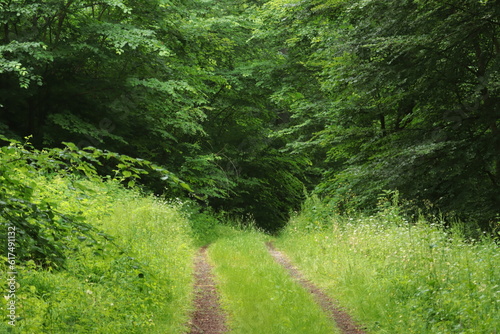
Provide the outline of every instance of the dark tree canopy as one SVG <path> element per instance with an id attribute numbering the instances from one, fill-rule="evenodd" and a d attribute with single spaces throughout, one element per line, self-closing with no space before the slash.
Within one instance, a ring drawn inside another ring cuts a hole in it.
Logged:
<path id="1" fill-rule="evenodd" d="M 500 6 L 493 0 L 440 1 L 426 0 L 334 0 L 212 1 L 116 0 L 92 1 L 54 0 L 42 2 L 13 0 L 0 2 L 0 134 L 16 139 L 31 134 L 36 147 L 59 147 L 64 140 L 80 147 L 92 146 L 152 161 L 166 168 L 191 185 L 198 197 L 220 211 L 255 218 L 260 226 L 272 231 L 284 225 L 291 211 L 298 209 L 306 191 L 315 191 L 333 203 L 340 212 L 375 209 L 378 195 L 385 190 L 397 190 L 415 209 L 430 207 L 487 225 L 500 215 Z M 145 177 L 145 186 L 173 197 L 183 195 Z"/>

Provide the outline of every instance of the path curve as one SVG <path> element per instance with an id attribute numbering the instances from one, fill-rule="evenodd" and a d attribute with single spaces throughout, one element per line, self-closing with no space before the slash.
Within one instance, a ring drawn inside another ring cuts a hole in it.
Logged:
<path id="1" fill-rule="evenodd" d="M 321 306 L 323 310 L 336 324 L 342 334 L 366 334 L 358 324 L 352 319 L 350 315 L 340 308 L 335 301 L 328 296 L 322 290 L 306 279 L 304 277 L 300 271 L 295 267 L 285 254 L 275 248 L 271 242 L 267 242 L 266 245 L 270 253 L 276 261 L 284 267 L 294 279 L 304 287 L 308 291 L 312 294 L 317 303 Z"/>
<path id="2" fill-rule="evenodd" d="M 189 334 L 217 334 L 226 333 L 227 329 L 225 325 L 225 315 L 220 306 L 218 295 L 211 266 L 208 262 L 207 250 L 208 245 L 200 248 L 195 260 L 195 296 L 194 303 L 195 309 L 190 324 L 190 330 Z"/>

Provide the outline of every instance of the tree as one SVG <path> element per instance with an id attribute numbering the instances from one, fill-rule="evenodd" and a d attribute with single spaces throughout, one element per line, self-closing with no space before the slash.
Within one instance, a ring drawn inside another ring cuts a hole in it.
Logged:
<path id="1" fill-rule="evenodd" d="M 290 48 L 298 46 L 305 52 L 300 62 L 310 69 L 316 69 L 314 74 L 328 100 L 311 118 L 302 114 L 300 109 L 292 108 L 292 112 L 302 123 L 294 128 L 298 131 L 315 120 L 323 121 L 323 130 L 312 133 L 302 143 L 323 146 L 327 155 L 324 177 L 318 189 L 344 206 L 347 196 L 355 195 L 350 204 L 358 208 L 374 207 L 378 193 L 385 189 L 398 189 L 408 199 L 431 201 L 445 211 L 461 213 L 485 222 L 494 218 L 499 206 L 499 132 L 498 66 L 499 58 L 499 8 L 492 2 L 472 1 L 432 1 L 309 1 L 297 3 L 278 1 L 270 2 L 268 15 L 275 17 L 275 29 L 286 31 L 286 40 Z"/>
<path id="2" fill-rule="evenodd" d="M 270 96 L 279 82 L 279 76 L 275 73 L 273 59 L 265 59 L 270 52 L 268 43 L 252 37 L 253 33 L 262 23 L 257 14 L 257 4 L 244 1 L 236 5 L 232 2 L 218 1 L 217 3 L 207 2 L 205 11 L 197 6 L 197 13 L 203 17 L 203 29 L 195 29 L 196 33 L 201 35 L 203 41 L 211 41 L 217 48 L 210 47 L 206 44 L 195 53 L 205 55 L 200 66 L 208 69 L 212 63 L 212 74 L 220 78 L 220 82 L 214 85 L 213 90 L 208 99 L 207 119 L 204 123 L 204 128 L 207 134 L 207 140 L 201 143 L 203 149 L 213 157 L 213 162 L 218 170 L 210 176 L 214 182 L 213 188 L 222 190 L 223 196 L 210 196 L 208 200 L 210 205 L 221 211 L 255 220 L 257 225 L 269 231 L 275 231 L 285 224 L 291 211 L 298 209 L 302 198 L 305 179 L 302 169 L 307 165 L 307 159 L 300 155 L 291 156 L 281 150 L 286 144 L 280 139 L 275 138 L 271 135 L 286 123 L 283 112 Z M 190 24 L 187 29 L 198 28 Z"/>
<path id="3" fill-rule="evenodd" d="M 291 159 L 281 152 L 282 141 L 269 138 L 279 121 L 280 111 L 269 97 L 270 85 L 259 71 L 264 66 L 254 60 L 265 51 L 266 44 L 251 40 L 253 30 L 259 25 L 256 10 L 257 2 L 208 2 L 166 3 L 160 0 L 136 1 L 87 1 L 57 0 L 40 4 L 14 0 L 3 4 L 3 23 L 0 71 L 1 104 L 4 112 L 0 117 L 0 131 L 11 137 L 33 135 L 34 146 L 60 146 L 62 141 L 74 142 L 78 147 L 93 146 L 153 161 L 164 166 L 193 186 L 198 197 L 223 210 L 259 219 L 266 228 L 283 225 L 289 211 L 297 208 L 302 191 L 300 160 Z M 183 194 L 144 176 L 143 181 L 155 192 L 175 196 Z"/>

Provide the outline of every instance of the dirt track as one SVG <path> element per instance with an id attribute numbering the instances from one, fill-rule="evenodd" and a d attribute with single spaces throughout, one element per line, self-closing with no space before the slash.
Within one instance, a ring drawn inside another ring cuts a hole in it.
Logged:
<path id="1" fill-rule="evenodd" d="M 304 278 L 302 274 L 291 262 L 285 254 L 275 248 L 272 243 L 267 243 L 268 250 L 275 260 L 285 268 L 294 279 L 313 295 L 317 303 L 321 306 L 323 310 L 336 324 L 342 334 L 365 334 L 366 332 L 362 330 L 360 326 L 354 322 L 350 315 L 340 308 L 335 301 L 328 296 L 320 289 L 312 283 Z"/>
<path id="2" fill-rule="evenodd" d="M 219 304 L 219 298 L 215 284 L 211 266 L 208 262 L 207 253 L 207 246 L 200 248 L 200 249 L 195 261 L 195 311 L 192 317 L 190 325 L 191 329 L 189 334 L 213 334 L 226 333 L 227 329 L 225 325 L 225 316 Z"/>
<path id="3" fill-rule="evenodd" d="M 226 317 L 219 304 L 219 297 L 217 291 L 211 266 L 208 262 L 207 253 L 207 246 L 200 248 L 200 249 L 195 261 L 195 311 L 192 316 L 189 334 L 219 334 L 228 332 L 227 328 L 225 324 Z M 350 315 L 340 308 L 335 301 L 328 296 L 320 289 L 312 283 L 304 278 L 302 274 L 291 262 L 285 254 L 275 248 L 272 243 L 266 243 L 267 247 L 270 253 L 276 261 L 286 269 L 292 277 L 308 291 L 312 294 L 317 303 L 321 306 L 323 310 L 339 328 L 342 334 L 367 334 L 350 316 Z"/>

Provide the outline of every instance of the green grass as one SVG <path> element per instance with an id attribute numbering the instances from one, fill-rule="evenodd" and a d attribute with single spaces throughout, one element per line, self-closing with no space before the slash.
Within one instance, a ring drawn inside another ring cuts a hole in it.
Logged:
<path id="1" fill-rule="evenodd" d="M 193 257 L 197 247 L 210 242 L 209 252 L 232 333 L 285 333 L 331 333 L 337 331 L 310 295 L 291 278 L 285 270 L 272 259 L 263 243 L 270 238 L 250 228 L 237 228 L 220 224 L 210 212 L 200 212 L 195 205 L 169 203 L 125 189 L 114 183 L 84 181 L 70 177 L 48 177 L 27 174 L 19 176 L 30 180 L 33 190 L 32 203 L 48 198 L 57 205 L 57 212 L 69 216 L 80 212 L 87 223 L 112 236 L 113 240 L 85 237 L 80 232 L 68 231 L 60 237 L 68 247 L 65 268 L 43 267 L 31 260 L 16 264 L 19 274 L 16 278 L 16 328 L 8 325 L 7 299 L 2 297 L 0 333 L 38 334 L 51 333 L 167 333 L 177 334 L 186 332 L 193 299 Z M 308 277 L 341 303 L 373 333 L 411 333 L 426 334 L 449 333 L 497 333 L 500 329 L 500 262 L 499 242 L 484 235 L 476 240 L 466 239 L 459 228 L 447 229 L 424 222 L 412 225 L 404 221 L 393 207 L 386 207 L 382 213 L 374 217 L 350 218 L 329 216 L 329 210 L 316 201 L 293 219 L 276 242 Z M 2 288 L 6 290 L 7 278 L 2 274 Z M 9 269 L 2 260 L 2 273 Z M 0 226 L 7 227 L 7 222 L 0 219 Z M 23 238 L 22 231 L 18 231 L 17 238 Z"/>
<path id="2" fill-rule="evenodd" d="M 370 333 L 416 333 L 420 334 L 453 333 L 497 333 L 500 329 L 500 253 L 497 243 L 488 238 L 466 242 L 458 229 L 453 232 L 424 222 L 411 226 L 401 219 L 396 224 L 394 215 L 360 218 L 332 218 L 325 224 L 314 223 L 307 215 L 299 215 L 291 223 L 277 242 L 278 246 L 284 248 L 298 266 L 305 271 L 306 275 L 349 309 L 355 317 L 367 325 Z"/>
<path id="3" fill-rule="evenodd" d="M 269 254 L 264 244 L 266 238 L 263 234 L 251 230 L 243 231 L 232 230 L 220 239 L 209 248 L 209 255 L 215 267 L 216 280 L 219 284 L 219 290 L 222 296 L 223 305 L 229 316 L 229 326 L 234 333 L 298 334 L 311 333 L 318 334 L 336 332 L 333 325 L 308 293 L 294 281 L 282 267 L 276 263 Z"/>
<path id="4" fill-rule="evenodd" d="M 88 239 L 78 242 L 76 251 L 68 250 L 66 269 L 58 271 L 40 268 L 30 261 L 18 264 L 16 300 L 18 320 L 15 327 L 9 326 L 4 318 L 7 314 L 5 298 L 1 304 L 2 321 L 0 325 L 1 333 L 82 333 L 183 333 L 188 319 L 192 295 L 192 260 L 194 253 L 188 221 L 181 215 L 177 206 L 149 197 L 144 197 L 132 191 L 126 191 L 114 184 L 83 182 L 88 191 L 77 192 L 64 178 L 55 178 L 50 181 L 39 180 L 41 195 L 50 195 L 59 205 L 59 210 L 66 212 L 83 212 L 87 222 L 114 237 L 113 242 L 100 240 L 98 244 Z"/>

